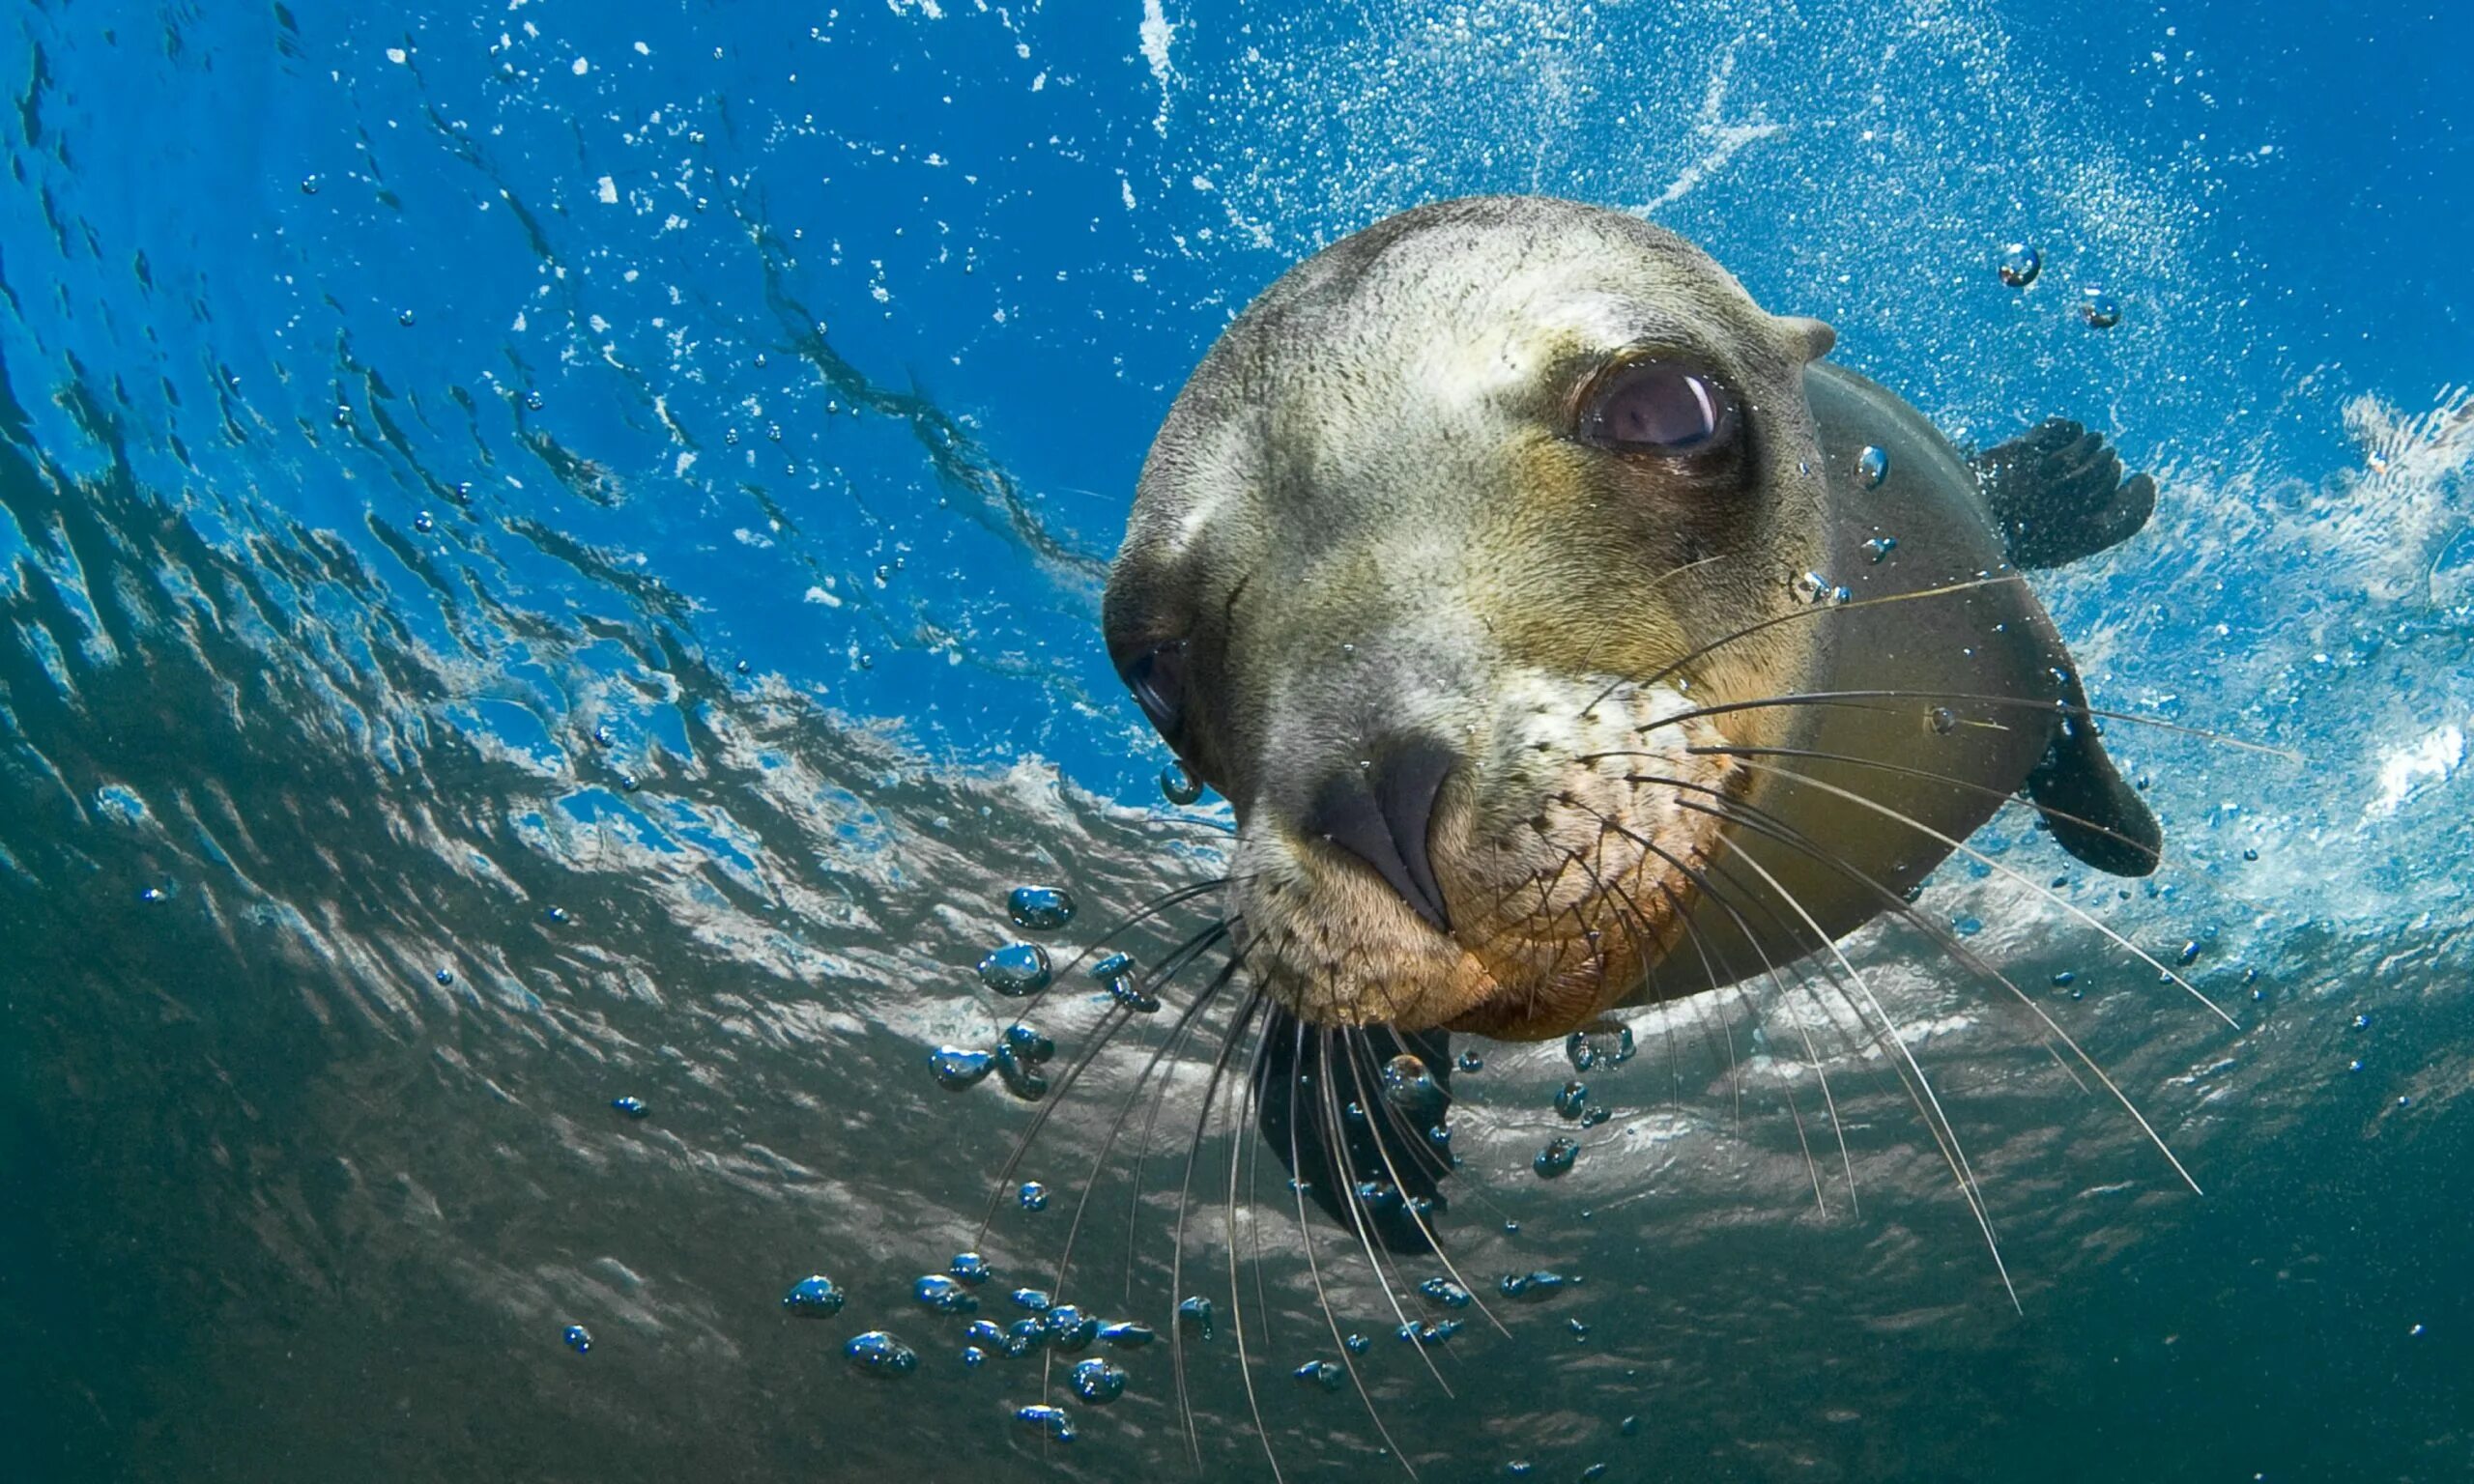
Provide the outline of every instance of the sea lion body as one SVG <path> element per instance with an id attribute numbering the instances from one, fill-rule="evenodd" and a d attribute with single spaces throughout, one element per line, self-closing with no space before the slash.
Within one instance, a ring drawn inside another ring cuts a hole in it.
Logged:
<path id="1" fill-rule="evenodd" d="M 2009 796 L 2027 788 L 2071 851 L 2111 870 L 2153 864 L 2153 823 L 2103 756 L 2064 645 L 2008 556 L 2023 538 L 2051 557 L 2137 526 L 2151 496 L 2075 425 L 1970 460 L 1885 388 L 1821 362 L 1835 337 L 1819 322 L 1769 315 L 1697 247 L 1633 217 L 1542 197 L 1441 202 L 1376 224 L 1293 268 L 1236 319 L 1181 392 L 1151 450 L 1104 605 L 1110 655 L 1163 736 L 1236 811 L 1227 915 L 1250 980 L 1296 1024 L 1535 1039 L 1563 1034 L 1614 1009 L 1747 979 L 1804 956 L 1886 910 Z"/>

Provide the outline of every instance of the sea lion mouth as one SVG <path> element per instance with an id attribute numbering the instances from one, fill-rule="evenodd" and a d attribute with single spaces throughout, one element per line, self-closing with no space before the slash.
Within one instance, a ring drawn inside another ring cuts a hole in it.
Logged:
<path id="1" fill-rule="evenodd" d="M 1491 719 L 1469 728 L 1470 747 L 1456 754 L 1422 738 L 1360 783 L 1329 785 L 1309 812 L 1290 821 L 1260 808 L 1245 813 L 1232 870 L 1231 922 L 1248 973 L 1270 998 L 1311 1026 L 1387 1024 L 1406 1032 L 1441 1027 L 1512 1041 L 1560 1037 L 1616 1005 L 1658 994 L 1658 966 L 1678 945 L 1713 858 L 1725 799 L 1741 787 L 1740 765 L 1707 749 L 1727 745 L 1713 719 L 1676 686 L 1529 675 L 1503 686 Z"/>

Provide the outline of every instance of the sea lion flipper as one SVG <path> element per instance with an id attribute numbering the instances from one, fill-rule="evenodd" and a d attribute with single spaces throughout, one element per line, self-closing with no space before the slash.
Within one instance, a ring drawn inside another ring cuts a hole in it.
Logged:
<path id="1" fill-rule="evenodd" d="M 1309 1199 L 1344 1231 L 1355 1232 L 1361 1215 L 1368 1235 L 1393 1253 L 1419 1254 L 1433 1250 L 1436 1219 L 1449 1206 L 1439 1184 L 1450 1173 L 1450 1156 L 1428 1137 L 1427 1129 L 1443 1123 L 1451 1075 L 1449 1034 L 1439 1029 L 1406 1034 L 1379 1025 L 1339 1031 L 1305 1026 L 1287 1010 L 1270 1005 L 1254 1074 L 1255 1123 L 1265 1142 Z M 1423 1061 L 1431 1084 L 1385 1092 L 1384 1068 L 1405 1052 Z M 1344 1154 L 1346 1169 L 1335 1168 L 1335 1153 Z M 1326 1052 L 1338 1051 L 1327 1069 Z M 1372 1193 L 1359 1200 L 1362 1185 Z"/>
<path id="2" fill-rule="evenodd" d="M 2155 481 L 2143 472 L 2124 477 L 2120 457 L 2102 438 L 2074 420 L 2050 418 L 2025 434 L 1974 456 L 1971 461 L 1991 516 L 2012 564 L 2023 569 L 2056 567 L 2117 545 L 2143 528 L 2154 510 Z"/>
<path id="3" fill-rule="evenodd" d="M 2087 714 L 2085 693 L 2076 674 L 2064 669 L 2064 702 L 2070 709 L 2057 728 L 2049 749 L 2026 781 L 2025 791 L 2041 812 L 2054 839 L 2075 858 L 2114 875 L 2143 876 L 2156 870 L 2162 840 L 2161 826 L 2137 791 L 2120 775 L 2103 746 L 2094 716 Z"/>

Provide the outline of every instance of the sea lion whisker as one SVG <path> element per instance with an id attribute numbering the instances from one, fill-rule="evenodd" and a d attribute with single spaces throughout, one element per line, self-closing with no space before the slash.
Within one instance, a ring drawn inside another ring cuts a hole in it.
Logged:
<path id="1" fill-rule="evenodd" d="M 1809 606 L 1763 619 L 1696 647 L 1644 678 L 1636 680 L 1627 677 L 1611 684 L 1577 714 L 1588 718 L 1608 696 L 1629 684 L 1646 689 L 1672 677 L 1688 665 L 1727 645 L 1776 627 L 1832 614 L 1841 614 L 1903 602 L 1944 596 L 2003 584 L 2024 584 L 2024 577 L 2017 573 L 1992 574 L 1929 588 L 1828 604 Z"/>
<path id="2" fill-rule="evenodd" d="M 1510 1331 L 1484 1302 L 1478 1290 L 1467 1282 L 1453 1261 L 1440 1236 L 1407 1196 L 1409 1187 L 1383 1138 L 1376 1136 L 1372 1139 L 1385 1171 L 1402 1196 L 1404 1210 L 1452 1281 L 1471 1296 L 1472 1303 L 1497 1331 L 1510 1339 Z M 1360 1088 L 1362 1104 L 1367 1107 L 1369 1120 L 1376 1115 L 1377 1108 L 1398 1127 L 1397 1112 L 1381 1093 L 1379 1070 L 1372 1068 L 1372 1051 L 1362 1033 L 1346 1029 L 1338 1037 L 1349 1054 L 1353 1082 Z"/>
<path id="3" fill-rule="evenodd" d="M 1800 704 L 1859 706 L 1866 700 L 1890 699 L 1954 700 L 2039 712 L 2061 717 L 2077 717 L 2134 724 L 2253 754 L 2271 756 L 2295 765 L 2305 765 L 2309 758 L 2299 751 L 2258 742 L 2134 712 L 2076 705 L 2057 699 L 1967 692 L 1883 688 L 1802 692 L 1706 704 L 1664 715 L 1637 729 L 1643 733 L 1697 720 L 1755 709 Z"/>
<path id="4" fill-rule="evenodd" d="M 1024 1128 L 999 1169 L 974 1237 L 974 1246 L 983 1242 L 999 1208 L 1005 1188 L 1021 1167 L 1045 1126 L 1118 1030 L 1132 1019 L 1134 1013 L 1130 1007 L 1112 1003 L 1103 1014 L 1088 1044 L 1078 1054 L 1050 1089 L 1043 1093 L 1029 1125 Z"/>
<path id="5" fill-rule="evenodd" d="M 1747 767 L 1791 778 L 1806 786 L 1814 787 L 1858 805 L 1907 826 L 2026 887 L 2094 928 L 2108 940 L 2158 971 L 2163 978 L 2182 988 L 2230 1028 L 2239 1031 L 2242 1026 L 2213 999 L 2091 914 L 2016 870 L 1907 814 L 1861 794 L 1802 774 L 1752 760 L 1744 760 Z"/>
<path id="6" fill-rule="evenodd" d="M 1207 1074 L 1181 1178 L 1171 1242 L 1168 1327 L 1174 1385 L 1190 1456 L 1198 1470 L 1202 1466 L 1198 1433 L 1192 1400 L 1184 1348 L 1183 1277 L 1185 1240 L 1197 1157 L 1205 1140 L 1223 1080 L 1253 1020 L 1268 1002 L 1259 991 L 1251 991 L 1241 1004 Z"/>
<path id="7" fill-rule="evenodd" d="M 1915 1079 L 1914 1086 L 1931 1108 L 1928 1127 L 1938 1120 L 1937 1143 L 1946 1134 L 1943 1151 L 1987 1244 L 1988 1251 L 2016 1310 L 2025 1311 L 2001 1255 L 1988 1208 L 1956 1129 L 1912 1049 L 1896 1032 L 1894 1022 L 1868 984 L 1791 892 L 1738 843 L 1722 834 L 1718 838 L 1804 921 L 1810 930 L 1827 943 L 1827 948 L 1878 1016 L 1898 1054 Z"/>
<path id="8" fill-rule="evenodd" d="M 1722 756 L 1749 758 L 1768 756 L 1794 757 L 1863 767 L 1939 784 L 2029 808 L 2047 819 L 2059 819 L 2134 847 L 2145 849 L 2144 842 L 2095 820 L 1981 784 L 1943 773 L 1852 755 L 1806 749 L 1715 745 L 1685 747 L 1686 755 Z M 1606 754 L 1610 757 L 1625 756 L 1658 756 L 1662 754 Z"/>
<path id="9" fill-rule="evenodd" d="M 1116 1145 L 1148 1080 L 1207 1006 L 1224 978 L 1213 981 L 1180 1012 L 1169 1036 L 1159 1045 L 1133 1078 L 1106 1135 L 1092 1160 L 1091 1171 L 1078 1199 L 1054 1270 L 1051 1291 L 1064 1293 L 1071 1260 L 1086 1212 L 1099 1184 L 1099 1178 Z M 1190 941 L 1180 957 L 1173 956 L 1158 972 L 1162 983 L 1228 932 L 1225 924 L 1216 924 Z"/>
<path id="10" fill-rule="evenodd" d="M 1263 1414 L 1252 1373 L 1248 1346 L 1238 1261 L 1239 1182 L 1241 1165 L 1251 1171 L 1251 1165 L 1242 1156 L 1251 1145 L 1241 1146 L 1237 1141 L 1244 1138 L 1243 1130 L 1252 1127 L 1251 1099 L 1255 1083 L 1250 1066 L 1258 1065 L 1268 1033 L 1268 1021 L 1263 1031 L 1252 1037 L 1252 1050 L 1249 1053 L 1250 1072 L 1241 1082 L 1239 1097 L 1245 1100 L 1231 1126 L 1231 1145 L 1228 1162 L 1225 1213 L 1225 1250 L 1230 1298 L 1230 1316 L 1242 1382 L 1253 1426 L 1276 1483 L 1284 1479 Z M 1260 1257 L 1257 1249 L 1255 1264 L 1259 1282 Z"/>
<path id="11" fill-rule="evenodd" d="M 1762 961 L 1765 975 L 1782 995 L 1787 991 L 1779 971 L 1747 920 L 1706 872 L 1691 866 L 1650 840 L 1602 815 L 1606 827 L 1621 832 L 1681 872 L 1730 916 Z M 1798 1017 L 1798 1030 L 1805 1049 L 1806 1065 L 1815 1074 L 1827 1108 L 1848 1183 L 1851 1213 L 1860 1214 L 1850 1153 L 1833 1093 L 1807 1026 Z M 1708 949 L 1699 945 L 1697 933 L 1691 934 L 1712 984 L 1734 984 L 1740 1005 L 1751 1006 L 1731 964 L 1724 964 L 1725 955 L 1718 956 L 1726 970 L 1723 978 L 1710 966 Z M 1674 890 L 1661 880 L 1654 883 L 1690 933 L 1691 915 Z M 1817 1164 L 1811 1157 L 1808 1143 L 1803 1145 L 1820 1213 L 1827 1219 L 1828 1212 Z M 1787 1098 L 1798 1131 L 1799 1144 L 1803 1144 L 1802 1121 L 1790 1089 Z M 1618 883 L 1614 891 L 1638 914 L 1638 904 Z"/>
<path id="12" fill-rule="evenodd" d="M 1133 1255 L 1138 1246 L 1138 1226 L 1143 1184 L 1144 1162 L 1140 1152 L 1149 1151 L 1159 1120 L 1175 1081 L 1171 1074 L 1158 1078 L 1143 1127 L 1135 1144 L 1138 1154 L 1133 1164 L 1127 1213 L 1125 1302 L 1132 1305 L 1135 1267 Z M 1245 955 L 1240 952 L 1223 964 L 1199 993 L 1196 1007 L 1217 997 L 1240 973 Z M 1167 1054 L 1172 1062 L 1200 1022 L 1190 1012 L 1181 1015 L 1167 1042 Z"/>
<path id="13" fill-rule="evenodd" d="M 1395 1458 L 1413 1480 L 1421 1477 L 1383 1421 L 1346 1342 L 1326 1288 L 1314 1249 L 1314 1233 L 1307 1213 L 1303 1181 L 1292 1179 L 1291 1184 L 1302 1247 L 1321 1312 L 1354 1388 L 1375 1431 Z M 1286 1080 L 1289 1168 L 1293 1173 L 1302 1167 L 1298 1134 L 1297 1076 L 1292 1073 Z M 1303 1020 L 1295 1022 L 1291 1069 L 1303 1063 L 1306 1026 Z"/>
<path id="14" fill-rule="evenodd" d="M 1962 965 L 2004 987 L 2096 1077 L 2194 1193 L 2205 1193 L 2139 1107 L 2108 1073 L 2031 996 L 1887 887 L 1840 861 L 1791 828 L 1738 801 L 1728 801 L 1744 813 L 1735 815 L 1687 800 L 1679 805 L 1722 819 L 1730 818 L 1838 870 L 1896 904 L 1884 907 L 1928 935 Z"/>
<path id="15" fill-rule="evenodd" d="M 1136 926 L 1174 906 L 1216 889 L 1237 883 L 1237 876 L 1223 876 L 1173 889 L 1131 912 L 1082 949 L 1054 972 L 1050 983 L 1027 997 L 1034 1003 L 1058 983 L 1062 982 L 1094 954 Z M 1022 1017 L 1019 1013 L 1014 1023 L 1020 1024 Z"/>
<path id="16" fill-rule="evenodd" d="M 1412 1323 L 1398 1298 L 1378 1244 L 1374 1241 L 1362 1204 L 1353 1186 L 1342 1191 L 1341 1207 L 1348 1212 L 1351 1225 L 1382 1293 L 1398 1325 L 1405 1328 Z M 1349 1168 L 1345 1149 L 1331 1147 L 1341 1126 L 1342 1114 L 1330 1070 L 1333 1066 L 1327 1031 L 1321 1066 L 1324 1073 L 1316 1080 L 1325 1112 L 1322 1124 L 1331 1167 L 1345 1173 Z M 1424 1344 L 1414 1344 L 1421 1359 L 1448 1398 L 1455 1395 Z"/>

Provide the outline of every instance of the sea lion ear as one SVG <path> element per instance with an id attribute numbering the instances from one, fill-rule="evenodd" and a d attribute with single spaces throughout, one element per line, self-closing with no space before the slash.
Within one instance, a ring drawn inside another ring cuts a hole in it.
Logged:
<path id="1" fill-rule="evenodd" d="M 1785 333 L 1793 350 L 1805 361 L 1816 360 L 1827 355 L 1835 345 L 1835 331 L 1829 325 L 1818 319 L 1794 316 L 1779 316 L 1774 320 Z"/>

